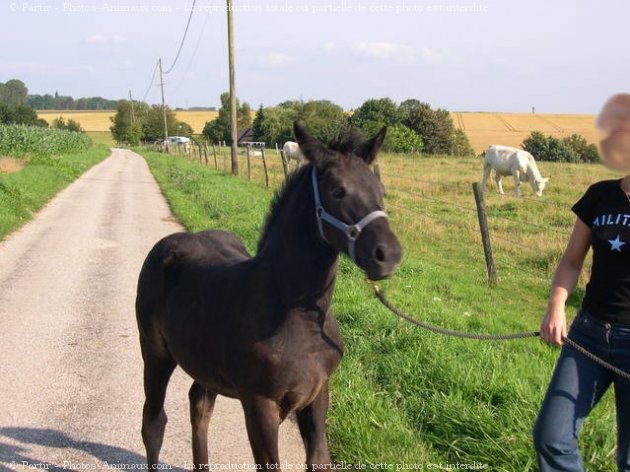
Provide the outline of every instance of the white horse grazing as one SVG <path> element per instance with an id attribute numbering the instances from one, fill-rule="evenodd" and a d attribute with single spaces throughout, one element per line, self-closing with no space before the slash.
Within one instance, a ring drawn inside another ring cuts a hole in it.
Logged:
<path id="1" fill-rule="evenodd" d="M 501 181 L 503 176 L 513 175 L 515 184 L 515 192 L 516 196 L 521 196 L 521 192 L 520 185 L 521 181 L 529 182 L 535 194 L 540 197 L 549 179 L 543 178 L 532 155 L 528 152 L 520 149 L 506 146 L 496 145 L 490 145 L 485 152 L 484 161 L 483 176 L 481 182 L 481 190 L 485 191 L 487 181 L 493 168 L 495 172 L 495 181 L 497 186 L 497 190 L 500 194 L 504 194 Z"/>
<path id="2" fill-rule="evenodd" d="M 305 158 L 302 153 L 298 144 L 298 143 L 291 141 L 286 141 L 283 146 L 283 151 L 285 158 L 287 162 L 287 166 L 290 167 L 291 160 L 295 160 L 297 163 L 297 168 L 299 169 L 301 165 L 305 162 Z"/>

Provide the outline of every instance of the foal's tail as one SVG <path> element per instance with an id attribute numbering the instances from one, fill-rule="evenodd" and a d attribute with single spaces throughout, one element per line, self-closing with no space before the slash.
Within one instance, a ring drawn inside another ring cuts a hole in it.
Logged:
<path id="1" fill-rule="evenodd" d="M 136 302 L 135 301 L 136 317 L 141 338 L 146 337 L 155 339 L 156 335 L 161 338 L 158 332 L 159 320 L 164 304 L 164 300 L 166 292 L 166 272 L 175 256 L 168 237 L 158 242 L 150 251 L 144 262 L 138 278 Z"/>

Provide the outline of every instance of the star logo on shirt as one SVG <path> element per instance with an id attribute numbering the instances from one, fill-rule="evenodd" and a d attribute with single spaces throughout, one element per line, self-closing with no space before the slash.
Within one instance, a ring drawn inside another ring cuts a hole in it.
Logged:
<path id="1" fill-rule="evenodd" d="M 616 238 L 612 240 L 608 240 L 611 246 L 611 251 L 616 251 L 621 252 L 621 247 L 626 244 L 626 243 L 621 240 L 620 235 L 616 235 L 618 236 Z"/>

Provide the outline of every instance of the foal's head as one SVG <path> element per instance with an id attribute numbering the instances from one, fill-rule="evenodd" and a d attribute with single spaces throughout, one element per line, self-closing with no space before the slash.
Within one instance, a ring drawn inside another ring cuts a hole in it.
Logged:
<path id="1" fill-rule="evenodd" d="M 366 141 L 360 141 L 353 136 L 327 147 L 308 133 L 303 127 L 295 123 L 294 130 L 300 148 L 305 157 L 312 165 L 311 176 L 312 188 L 321 238 L 339 252 L 345 252 L 373 280 L 379 280 L 387 277 L 394 273 L 401 259 L 401 247 L 396 236 L 390 229 L 383 205 L 384 188 L 369 167 L 374 160 L 384 140 L 386 129 L 382 129 L 373 137 Z"/>

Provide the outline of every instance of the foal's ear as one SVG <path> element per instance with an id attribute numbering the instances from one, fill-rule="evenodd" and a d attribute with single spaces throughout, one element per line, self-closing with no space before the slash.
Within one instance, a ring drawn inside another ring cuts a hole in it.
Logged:
<path id="1" fill-rule="evenodd" d="M 369 165 L 374 161 L 384 141 L 387 129 L 385 126 L 379 132 L 370 139 L 360 146 L 356 153 L 361 158 Z"/>
<path id="2" fill-rule="evenodd" d="M 320 164 L 325 160 L 329 153 L 328 149 L 319 141 L 310 134 L 306 129 L 306 128 L 296 121 L 294 124 L 294 132 L 301 151 L 307 160 L 316 165 Z"/>

